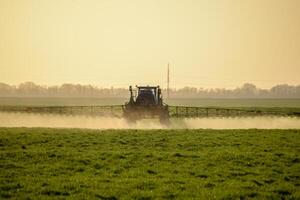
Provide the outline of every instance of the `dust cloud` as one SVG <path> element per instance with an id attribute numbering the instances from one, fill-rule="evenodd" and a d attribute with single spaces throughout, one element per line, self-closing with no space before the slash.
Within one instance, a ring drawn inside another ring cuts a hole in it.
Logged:
<path id="1" fill-rule="evenodd" d="M 111 117 L 107 116 L 103 117 L 99 116 L 95 117 L 91 116 L 71 115 L 46 114 L 18 113 L 0 112 L 0 127 L 42 127 L 65 128 L 78 128 L 101 129 L 158 129 L 165 128 L 158 121 L 152 120 L 141 120 L 134 124 L 133 123 L 129 123 L 123 118 Z"/>
<path id="2" fill-rule="evenodd" d="M 220 129 L 249 129 L 253 128 L 260 129 L 300 129 L 300 118 L 292 117 L 281 117 L 275 116 L 277 117 L 265 116 L 258 116 L 254 117 L 231 117 L 223 118 L 219 117 L 213 118 L 203 118 L 187 119 L 183 119 L 187 127 L 193 129 L 199 128 Z"/>
<path id="3" fill-rule="evenodd" d="M 0 112 L 0 127 L 40 127 L 63 128 L 78 128 L 101 129 L 196 129 L 200 128 L 209 129 L 247 129 L 251 128 L 272 129 L 300 129 L 300 118 L 290 117 L 245 117 L 239 118 L 235 117 L 219 118 L 221 117 L 209 118 L 201 118 L 179 119 L 172 119 L 170 125 L 168 126 L 160 124 L 158 120 L 141 120 L 136 123 L 128 123 L 124 118 L 108 117 L 76 116 L 68 115 L 46 114 L 18 113 Z"/>

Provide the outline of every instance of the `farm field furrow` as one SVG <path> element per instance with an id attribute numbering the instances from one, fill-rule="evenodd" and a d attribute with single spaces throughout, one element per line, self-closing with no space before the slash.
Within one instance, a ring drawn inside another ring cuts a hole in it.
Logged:
<path id="1" fill-rule="evenodd" d="M 242 130 L 104 130 L 72 129 L 26 128 L 0 128 L 0 198 L 31 199 L 49 198 L 94 199 L 225 199 L 246 199 L 250 198 L 263 199 L 300 199 L 300 130 L 262 130 L 258 129 Z"/>

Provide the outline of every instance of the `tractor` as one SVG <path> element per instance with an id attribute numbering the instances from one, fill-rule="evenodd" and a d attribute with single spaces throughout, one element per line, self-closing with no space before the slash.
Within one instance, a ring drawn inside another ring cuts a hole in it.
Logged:
<path id="1" fill-rule="evenodd" d="M 153 118 L 158 117 L 160 122 L 164 124 L 170 123 L 169 122 L 169 114 L 168 105 L 163 102 L 163 100 L 160 87 L 158 86 L 136 86 L 136 90 L 133 90 L 132 86 L 129 87 L 130 97 L 129 102 L 126 103 L 124 107 L 124 116 L 127 120 L 131 122 L 135 122 L 139 119 L 146 118 Z"/>

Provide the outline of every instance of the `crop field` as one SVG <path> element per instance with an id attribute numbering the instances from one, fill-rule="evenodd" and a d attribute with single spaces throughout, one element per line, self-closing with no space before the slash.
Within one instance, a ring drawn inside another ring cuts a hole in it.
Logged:
<path id="1" fill-rule="evenodd" d="M 169 104 L 169 117 L 206 117 L 223 116 L 227 117 L 232 116 L 260 116 L 264 115 L 281 116 L 300 116 L 300 99 L 170 99 L 166 102 Z M 73 115 L 107 116 L 108 115 L 118 117 L 123 117 L 123 111 L 126 100 L 119 98 L 69 98 L 0 98 L 0 111 L 11 112 L 40 113 L 51 113 Z"/>
<path id="2" fill-rule="evenodd" d="M 244 130 L 101 130 L 75 129 L 23 128 L 0 128 L 0 198 L 29 199 L 51 198 L 62 199 L 177 199 L 300 199 L 300 130 L 260 130 L 256 129 Z"/>
<path id="3" fill-rule="evenodd" d="M 119 98 L 46 98 L 30 97 L 26 98 L 26 97 L 22 98 L 6 97 L 0 97 L 0 105 L 3 106 L 85 106 L 106 105 L 121 105 L 125 103 L 129 99 Z"/>
<path id="4" fill-rule="evenodd" d="M 179 106 L 191 106 L 214 107 L 265 107 L 270 108 L 274 107 L 289 108 L 300 108 L 300 99 L 202 99 L 190 98 L 174 99 L 166 99 L 166 103 L 170 105 Z M 122 105 L 130 99 L 126 98 L 15 98 L 9 97 L 5 98 L 0 96 L 0 106 L 5 106 L 9 105 L 12 106 L 84 106 L 107 105 Z"/>

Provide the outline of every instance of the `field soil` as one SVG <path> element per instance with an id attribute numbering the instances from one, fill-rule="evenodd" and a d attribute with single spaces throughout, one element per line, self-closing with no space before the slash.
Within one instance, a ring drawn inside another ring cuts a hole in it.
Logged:
<path id="1" fill-rule="evenodd" d="M 67 129 L 27 128 L 0 128 L 0 198 L 27 199 L 35 199 L 48 198 L 63 199 L 67 198 L 74 199 L 253 199 L 300 199 L 300 130 L 261 130 L 257 129 L 245 130 L 105 130 Z"/>

